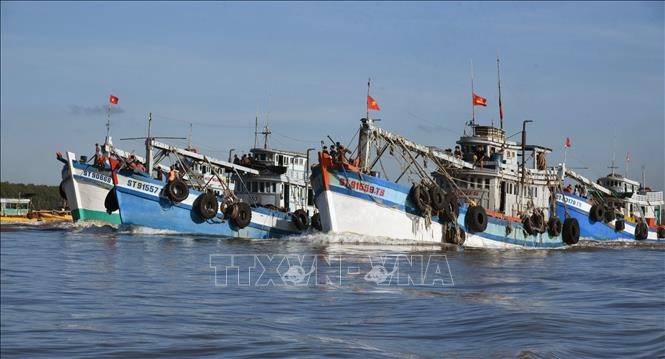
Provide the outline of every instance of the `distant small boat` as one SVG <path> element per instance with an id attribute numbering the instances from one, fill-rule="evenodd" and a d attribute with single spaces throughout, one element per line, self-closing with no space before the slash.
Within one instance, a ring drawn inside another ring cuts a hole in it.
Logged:
<path id="1" fill-rule="evenodd" d="M 46 222 L 67 221 L 71 221 L 72 217 L 70 211 L 62 210 L 33 210 L 31 205 L 32 203 L 30 198 L 2 198 L 0 201 L 0 221 L 6 223 L 29 223 Z"/>

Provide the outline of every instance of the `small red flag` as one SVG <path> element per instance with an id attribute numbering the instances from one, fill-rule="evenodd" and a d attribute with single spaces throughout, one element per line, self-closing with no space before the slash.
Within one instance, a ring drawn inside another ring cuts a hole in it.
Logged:
<path id="1" fill-rule="evenodd" d="M 566 137 L 565 147 L 571 147 L 571 142 L 569 137 Z"/>
<path id="2" fill-rule="evenodd" d="M 476 106 L 487 106 L 487 99 L 483 97 L 479 96 L 474 93 L 473 94 L 473 105 Z"/>
<path id="3" fill-rule="evenodd" d="M 373 110 L 380 111 L 379 105 L 378 104 L 372 97 L 368 95 L 367 98 L 367 106 L 368 110 Z"/>
<path id="4" fill-rule="evenodd" d="M 119 98 L 113 95 L 110 95 L 109 100 L 111 104 L 117 105 L 119 101 Z"/>

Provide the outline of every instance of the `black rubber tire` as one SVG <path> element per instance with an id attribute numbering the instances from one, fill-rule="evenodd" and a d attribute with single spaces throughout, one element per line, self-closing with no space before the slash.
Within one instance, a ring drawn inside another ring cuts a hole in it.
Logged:
<path id="1" fill-rule="evenodd" d="M 482 232 L 486 230 L 488 222 L 487 215 L 484 208 L 481 206 L 472 206 L 474 207 L 469 207 L 465 216 L 465 225 L 468 231 L 472 233 Z"/>
<path id="2" fill-rule="evenodd" d="M 607 207 L 605 209 L 604 217 L 604 221 L 608 223 L 614 220 L 615 218 L 615 213 L 613 208 Z"/>
<path id="3" fill-rule="evenodd" d="M 417 208 L 421 211 L 425 211 L 429 207 L 430 203 L 430 199 L 429 194 L 425 186 L 418 185 L 414 185 L 412 188 L 410 193 L 411 199 Z"/>
<path id="4" fill-rule="evenodd" d="M 306 212 L 302 209 L 298 209 L 292 214 L 292 218 L 293 222 L 298 229 L 302 231 L 308 229 L 310 224 L 309 221 L 309 217 Z"/>
<path id="5" fill-rule="evenodd" d="M 200 195 L 195 202 L 195 206 L 198 215 L 207 220 L 213 218 L 217 215 L 217 210 L 219 205 L 216 197 L 213 193 L 207 192 Z"/>
<path id="6" fill-rule="evenodd" d="M 321 222 L 320 213 L 318 212 L 311 217 L 311 226 L 318 231 L 322 231 L 322 226 Z"/>
<path id="7" fill-rule="evenodd" d="M 537 232 L 534 230 L 531 217 L 525 215 L 522 220 L 522 226 L 524 231 L 529 235 L 535 235 Z"/>
<path id="8" fill-rule="evenodd" d="M 445 208 L 446 202 L 446 197 L 445 193 L 439 188 L 437 187 L 433 187 L 429 189 L 429 194 L 431 205 L 434 211 L 439 211 Z"/>
<path id="9" fill-rule="evenodd" d="M 119 210 L 119 207 L 116 194 L 116 191 L 115 187 L 110 190 L 109 191 L 106 196 L 104 201 L 104 205 L 106 210 L 109 214 L 118 210 Z"/>
<path id="10" fill-rule="evenodd" d="M 234 205 L 234 207 L 237 207 L 237 214 L 236 218 L 232 218 L 232 222 L 238 227 L 242 229 L 246 227 L 251 221 L 252 214 L 250 206 L 246 202 L 241 202 Z"/>
<path id="11" fill-rule="evenodd" d="M 443 209 L 443 221 L 448 222 L 456 222 L 459 214 L 459 204 L 458 199 L 454 192 L 449 192 L 445 198 L 445 205 Z"/>
<path id="12" fill-rule="evenodd" d="M 61 181 L 60 185 L 59 186 L 59 194 L 62 199 L 67 200 L 66 193 L 64 189 L 64 181 Z"/>
<path id="13" fill-rule="evenodd" d="M 187 184 L 183 180 L 179 179 L 175 179 L 175 180 L 167 184 L 166 189 L 167 196 L 171 201 L 176 202 L 181 202 L 187 198 L 189 194 L 189 190 Z"/>
<path id="14" fill-rule="evenodd" d="M 647 223 L 641 222 L 636 225 L 635 230 L 635 239 L 638 240 L 643 240 L 647 239 L 648 235 L 648 228 L 646 224 Z"/>
<path id="15" fill-rule="evenodd" d="M 547 228 L 548 234 L 551 237 L 555 237 L 559 235 L 561 233 L 562 229 L 562 224 L 559 218 L 557 217 L 552 217 L 548 222 Z"/>
<path id="16" fill-rule="evenodd" d="M 615 232 L 620 232 L 624 230 L 625 228 L 625 221 L 621 219 L 619 219 L 615 221 Z"/>
<path id="17" fill-rule="evenodd" d="M 657 230 L 657 238 L 660 239 L 664 239 L 665 237 L 665 227 L 659 227 Z"/>
<path id="18" fill-rule="evenodd" d="M 590 219 L 595 222 L 604 220 L 605 214 L 605 207 L 601 205 L 597 204 L 594 204 L 591 208 L 589 214 Z"/>
<path id="19" fill-rule="evenodd" d="M 562 238 L 564 242 L 568 245 L 573 245 L 579 242 L 580 230 L 578 221 L 574 218 L 565 218 L 562 229 Z"/>

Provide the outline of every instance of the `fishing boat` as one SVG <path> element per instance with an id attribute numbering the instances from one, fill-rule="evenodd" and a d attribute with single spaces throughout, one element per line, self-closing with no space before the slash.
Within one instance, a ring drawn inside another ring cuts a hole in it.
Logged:
<path id="1" fill-rule="evenodd" d="M 115 159 L 125 162 L 132 158 L 136 161 L 145 162 L 141 156 L 136 156 L 131 153 L 115 147 L 110 136 L 107 136 L 102 146 L 96 152 L 94 156 L 90 157 L 83 155 L 77 159 L 76 154 L 68 151 L 64 156 L 59 152 L 56 159 L 64 164 L 61 172 L 62 180 L 59 186 L 61 197 L 66 200 L 71 212 L 74 221 L 88 221 L 106 224 L 120 224 L 120 217 L 118 211 L 108 211 L 105 207 L 105 200 L 108 193 L 113 187 L 109 159 Z"/>
<path id="2" fill-rule="evenodd" d="M 196 152 L 162 143 L 148 136 L 146 143 L 147 172 L 151 174 L 154 156 L 161 159 L 172 156 L 173 160 L 188 177 L 161 179 L 152 178 L 144 173 L 114 168 L 113 173 L 114 190 L 109 193 L 109 198 L 117 200 L 110 209 L 119 208 L 122 225 L 145 227 L 182 233 L 211 235 L 241 238 L 273 238 L 300 233 L 306 229 L 301 223 L 309 222 L 305 212 L 304 216 L 297 213 L 289 213 L 242 200 L 230 187 L 228 179 L 232 175 L 242 179 L 243 175 L 260 175 L 258 170 L 203 155 Z M 213 189 L 208 182 L 199 177 L 191 175 L 191 169 L 199 165 L 218 179 L 222 189 Z M 159 151 L 153 156 L 153 150 Z"/>
<path id="3" fill-rule="evenodd" d="M 0 201 L 0 222 L 7 223 L 28 223 L 49 222 L 72 221 L 71 213 L 66 210 L 34 210 L 32 207 L 32 202 L 30 198 L 2 198 Z"/>
<path id="4" fill-rule="evenodd" d="M 521 145 L 507 140 L 503 129 L 470 123 L 471 133 L 460 138 L 458 143 L 465 154 L 456 156 L 452 150 L 442 150 L 436 147 L 421 145 L 379 127 L 368 117 L 361 119 L 357 157 L 351 161 L 339 155 L 335 158 L 325 151 L 319 152 L 319 163 L 312 169 L 312 185 L 324 232 L 351 233 L 426 243 L 452 243 L 469 247 L 492 248 L 538 248 L 563 247 L 577 243 L 580 234 L 577 220 L 571 217 L 556 217 L 552 195 L 559 180 L 555 169 L 544 167 L 544 156 L 550 149 L 540 146 L 526 144 L 526 132 L 524 128 Z M 387 153 L 396 160 L 402 172 L 392 180 L 388 178 L 381 159 Z M 470 161 L 482 154 L 488 161 Z M 382 172 L 375 170 L 376 165 L 381 165 Z M 527 167 L 527 156 L 533 158 Z M 428 169 L 432 164 L 435 170 Z"/>
<path id="5" fill-rule="evenodd" d="M 665 239 L 665 227 L 662 220 L 663 191 L 654 191 L 644 185 L 644 178 L 641 183 L 614 172 L 598 179 L 594 182 L 570 169 L 565 168 L 565 162 L 561 167 L 561 178 L 567 177 L 579 183 L 578 189 L 568 189 L 557 194 L 557 211 L 560 215 L 566 211 L 580 222 L 580 232 L 581 236 L 596 240 L 626 240 Z"/>

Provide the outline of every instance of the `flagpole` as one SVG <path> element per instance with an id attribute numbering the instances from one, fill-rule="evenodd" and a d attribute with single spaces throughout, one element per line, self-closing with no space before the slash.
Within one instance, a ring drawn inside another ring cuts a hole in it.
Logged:
<path id="1" fill-rule="evenodd" d="M 475 123 L 475 113 L 474 94 L 474 82 L 473 63 L 471 59 L 471 78 L 472 98 L 472 118 L 471 125 L 473 126 Z"/>
<path id="2" fill-rule="evenodd" d="M 499 105 L 500 128 L 501 129 L 503 129 L 503 118 L 502 105 L 501 96 L 500 75 L 500 69 L 498 51 L 497 52 L 497 71 L 498 85 Z"/>
<path id="3" fill-rule="evenodd" d="M 110 122 L 111 106 L 111 102 L 109 101 L 108 109 L 107 114 L 107 122 L 106 126 L 107 130 L 107 142 L 110 134 Z"/>
<path id="4" fill-rule="evenodd" d="M 368 78 L 367 89 L 367 97 L 365 103 L 366 101 L 366 118 L 369 122 L 370 119 L 369 116 L 369 104 L 368 102 L 370 94 L 371 78 Z"/>

